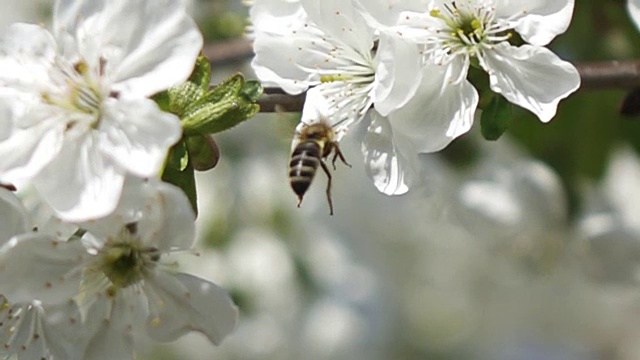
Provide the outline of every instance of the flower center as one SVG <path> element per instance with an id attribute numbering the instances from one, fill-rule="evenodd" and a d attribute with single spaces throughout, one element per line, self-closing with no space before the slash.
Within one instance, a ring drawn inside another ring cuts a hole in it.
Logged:
<path id="1" fill-rule="evenodd" d="M 445 3 L 442 8 L 435 8 L 430 11 L 431 16 L 441 20 L 443 25 L 436 30 L 436 36 L 428 43 L 433 51 L 443 51 L 448 55 L 454 56 L 461 54 L 479 57 L 485 48 L 490 48 L 495 44 L 509 40 L 512 35 L 509 31 L 511 27 L 509 23 L 496 18 L 494 6 L 489 2 L 473 0 L 462 0 Z"/>
<path id="2" fill-rule="evenodd" d="M 43 92 L 42 97 L 45 102 L 63 109 L 72 114 L 81 114 L 80 118 L 88 119 L 89 124 L 92 128 L 96 128 L 99 124 L 101 109 L 101 105 L 105 97 L 99 82 L 95 79 L 102 76 L 104 65 L 102 61 L 97 74 L 93 73 L 85 61 L 81 60 L 73 64 L 65 63 L 62 59 L 58 59 L 55 69 L 55 74 L 52 75 L 54 86 L 51 91 Z M 78 116 L 72 116 L 69 121 L 69 128 L 78 122 Z"/>
<path id="3" fill-rule="evenodd" d="M 160 253 L 157 248 L 144 246 L 140 238 L 137 234 L 136 224 L 127 224 L 116 236 L 108 238 L 104 246 L 100 251 L 98 255 L 100 259 L 97 264 L 97 270 L 101 271 L 110 281 L 114 290 L 127 287 L 140 282 L 148 275 L 149 271 L 155 267 L 160 258 Z"/>

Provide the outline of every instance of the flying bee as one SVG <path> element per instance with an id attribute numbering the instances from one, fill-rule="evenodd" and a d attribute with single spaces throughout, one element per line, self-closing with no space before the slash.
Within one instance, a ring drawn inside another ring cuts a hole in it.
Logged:
<path id="1" fill-rule="evenodd" d="M 330 211 L 330 215 L 333 215 L 333 207 L 331 195 L 331 183 L 332 177 L 328 168 L 324 160 L 333 153 L 332 166 L 336 169 L 335 163 L 338 157 L 346 165 L 351 167 L 344 157 L 335 138 L 335 131 L 324 118 L 320 121 L 312 124 L 303 124 L 300 130 L 295 133 L 293 149 L 289 166 L 289 175 L 291 187 L 299 199 L 298 206 L 299 208 L 304 196 L 310 186 L 315 176 L 318 166 L 321 166 L 328 178 L 326 193 Z"/>

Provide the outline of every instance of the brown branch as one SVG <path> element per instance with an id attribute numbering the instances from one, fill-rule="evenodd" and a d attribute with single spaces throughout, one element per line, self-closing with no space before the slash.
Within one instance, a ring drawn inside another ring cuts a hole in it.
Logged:
<path id="1" fill-rule="evenodd" d="M 640 60 L 620 61 L 610 61 L 582 63 L 576 65 L 582 79 L 581 90 L 630 89 L 640 86 Z M 213 66 L 231 63 L 237 61 L 250 59 L 253 55 L 251 43 L 246 39 L 238 39 L 226 42 L 205 45 L 203 52 L 210 60 Z M 294 112 L 301 111 L 304 100 L 304 95 L 287 95 L 281 89 L 267 89 L 260 100 L 261 112 L 268 112 L 281 111 Z"/>
<path id="2" fill-rule="evenodd" d="M 265 88 L 265 91 L 258 101 L 260 108 L 260 112 L 300 112 L 303 107 L 306 95 L 305 93 L 297 95 L 290 95 L 286 93 L 281 89 L 277 88 Z"/>
<path id="3" fill-rule="evenodd" d="M 640 61 L 636 60 L 628 61 L 615 61 L 610 61 L 587 63 L 580 63 L 576 65 L 581 77 L 582 83 L 581 88 L 591 90 L 618 89 L 628 89 L 640 86 Z"/>
<path id="4" fill-rule="evenodd" d="M 213 43 L 209 44 L 205 44 L 202 51 L 204 56 L 209 59 L 213 69 L 215 69 L 215 66 L 223 65 L 243 60 L 250 59 L 253 54 L 252 43 L 246 39 L 241 38 L 222 42 Z"/>

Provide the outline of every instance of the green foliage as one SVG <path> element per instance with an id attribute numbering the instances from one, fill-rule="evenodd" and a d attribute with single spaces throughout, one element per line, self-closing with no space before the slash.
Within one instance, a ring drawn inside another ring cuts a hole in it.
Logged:
<path id="1" fill-rule="evenodd" d="M 262 87 L 251 82 L 246 85 L 242 74 L 235 74 L 193 102 L 187 107 L 183 111 L 181 119 L 186 136 L 195 135 L 215 134 L 233 127 L 256 114 L 259 110 L 259 106 L 255 102 L 262 92 Z"/>
<path id="2" fill-rule="evenodd" d="M 162 180 L 177 186 L 183 190 L 189 199 L 189 200 L 193 208 L 197 215 L 197 195 L 195 182 L 194 169 L 189 158 L 189 155 L 185 141 L 181 140 L 178 144 L 174 145 L 169 153 L 163 174 L 162 175 Z"/>
<path id="3" fill-rule="evenodd" d="M 205 171 L 215 167 L 219 159 L 220 153 L 216 143 L 211 136 L 205 135 L 200 136 L 194 136 L 186 137 L 185 141 L 190 158 L 196 171 Z"/>
<path id="4" fill-rule="evenodd" d="M 241 74 L 236 74 L 230 77 L 212 89 L 210 89 L 211 70 L 209 62 L 205 57 L 200 56 L 189 79 L 184 83 L 173 87 L 153 97 L 161 109 L 174 114 L 180 118 L 183 129 L 183 138 L 171 149 L 162 178 L 166 181 L 181 187 L 191 201 L 193 208 L 197 213 L 195 179 L 193 172 L 197 170 L 206 170 L 215 166 L 219 157 L 219 151 L 211 135 L 231 128 L 253 116 L 259 111 L 259 107 L 256 103 L 263 91 L 261 84 L 255 81 L 246 82 Z"/>
<path id="5" fill-rule="evenodd" d="M 500 95 L 496 94 L 491 100 L 488 106 L 483 109 L 481 116 L 481 131 L 483 136 L 486 140 L 493 141 L 498 140 L 506 131 L 508 129 L 510 120 L 512 116 L 512 105 Z"/>

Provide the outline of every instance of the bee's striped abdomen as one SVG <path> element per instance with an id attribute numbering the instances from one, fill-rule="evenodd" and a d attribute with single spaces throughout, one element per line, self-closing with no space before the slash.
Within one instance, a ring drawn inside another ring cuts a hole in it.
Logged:
<path id="1" fill-rule="evenodd" d="M 321 160 L 322 150 L 320 145 L 314 141 L 304 141 L 296 146 L 292 154 L 289 166 L 289 174 L 291 187 L 298 197 L 299 201 L 301 202 L 304 195 L 310 186 Z"/>

